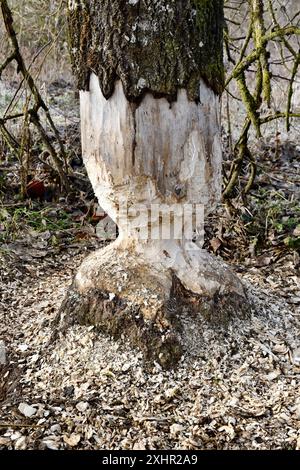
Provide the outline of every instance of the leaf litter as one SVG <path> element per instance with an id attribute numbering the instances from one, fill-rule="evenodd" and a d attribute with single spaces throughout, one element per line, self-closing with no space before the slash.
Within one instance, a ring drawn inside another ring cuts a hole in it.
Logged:
<path id="1" fill-rule="evenodd" d="M 234 321 L 226 331 L 202 322 L 196 346 L 184 357 L 176 370 L 164 372 L 157 363 L 150 370 L 144 367 L 141 353 L 130 348 L 124 337 L 118 342 L 96 332 L 93 327 L 74 326 L 54 344 L 49 344 L 52 323 L 74 274 L 86 251 L 82 248 L 69 248 L 63 253 L 31 260 L 31 270 L 24 270 L 24 265 L 11 260 L 2 271 L 0 323 L 1 348 L 5 348 L 6 364 L 0 364 L 0 449 L 261 449 L 300 449 L 300 405 L 299 384 L 300 362 L 300 314 L 298 304 L 299 280 L 292 255 L 284 257 L 280 262 L 271 266 L 251 267 L 244 271 L 237 267 L 238 274 L 244 281 L 255 307 L 251 321 Z"/>

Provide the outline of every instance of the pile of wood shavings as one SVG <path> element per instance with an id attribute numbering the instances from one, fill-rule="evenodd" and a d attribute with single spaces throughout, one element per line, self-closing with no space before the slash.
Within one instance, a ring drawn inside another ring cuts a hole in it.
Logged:
<path id="1" fill-rule="evenodd" d="M 0 337 L 6 348 L 7 364 L 0 366 L 0 449 L 243 449 L 300 449 L 300 402 L 299 389 L 300 355 L 299 313 L 295 302 L 290 303 L 279 295 L 280 277 L 272 273 L 273 284 L 266 281 L 266 275 L 257 270 L 248 271 L 244 278 L 257 311 L 251 322 L 234 322 L 226 332 L 213 328 L 204 322 L 199 332 L 194 332 L 197 346 L 186 355 L 176 371 L 164 371 L 156 364 L 150 372 L 144 368 L 141 354 L 127 346 L 125 338 L 118 343 L 90 328 L 75 326 L 55 344 L 47 347 L 51 332 L 51 323 L 56 314 L 74 272 L 82 259 L 82 255 L 69 252 L 63 259 L 39 260 L 30 272 L 7 266 L 5 281 L 1 286 Z M 291 297 L 296 299 L 295 288 L 296 278 L 290 277 Z M 14 275 L 10 276 L 10 269 L 14 269 Z"/>

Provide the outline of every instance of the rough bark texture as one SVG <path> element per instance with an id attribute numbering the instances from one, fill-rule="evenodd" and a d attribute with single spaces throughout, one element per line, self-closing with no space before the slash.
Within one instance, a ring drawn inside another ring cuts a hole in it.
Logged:
<path id="1" fill-rule="evenodd" d="M 88 90 L 90 73 L 94 72 L 99 78 L 102 94 L 108 99 L 112 94 L 116 80 L 121 79 L 127 99 L 139 102 L 146 92 L 150 92 L 155 96 L 165 96 L 171 101 L 176 100 L 178 88 L 186 88 L 190 100 L 199 100 L 199 83 L 201 77 L 218 95 L 223 89 L 223 34 L 223 0 L 69 0 L 69 22 L 72 64 L 79 89 Z"/>

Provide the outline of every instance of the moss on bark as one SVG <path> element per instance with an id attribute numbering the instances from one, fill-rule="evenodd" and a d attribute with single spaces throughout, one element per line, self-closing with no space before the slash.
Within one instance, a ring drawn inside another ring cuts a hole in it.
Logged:
<path id="1" fill-rule="evenodd" d="M 178 88 L 186 88 L 191 100 L 199 100 L 199 82 L 202 77 L 216 93 L 221 93 L 223 85 L 223 0 L 69 0 L 69 21 L 70 47 L 73 69 L 79 89 L 88 90 L 90 72 L 94 72 L 99 78 L 101 89 L 105 97 L 109 98 L 113 93 L 115 81 L 121 78 L 127 99 L 138 102 L 148 90 L 155 96 L 165 96 L 171 101 L 176 99 Z"/>

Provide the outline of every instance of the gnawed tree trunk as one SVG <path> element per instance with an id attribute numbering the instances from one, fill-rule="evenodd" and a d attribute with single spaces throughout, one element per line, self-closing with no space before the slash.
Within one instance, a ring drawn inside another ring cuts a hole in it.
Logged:
<path id="1" fill-rule="evenodd" d="M 249 309 L 243 286 L 234 274 L 223 264 L 192 241 L 191 220 L 196 233 L 203 229 L 203 222 L 199 216 L 199 207 L 204 206 L 206 213 L 213 210 L 220 197 L 222 184 L 219 99 L 223 82 L 222 45 L 223 0 L 74 0 L 69 2 L 69 16 L 72 62 L 81 95 L 82 144 L 86 167 L 100 204 L 118 225 L 120 234 L 114 243 L 88 257 L 80 268 L 60 312 L 60 328 L 75 322 L 97 325 L 99 329 L 115 336 L 124 335 L 143 350 L 147 359 L 156 360 L 166 367 L 176 363 L 185 349 L 183 335 L 184 323 L 195 321 L 201 315 L 215 324 L 226 324 L 234 316 L 245 316 Z"/>

